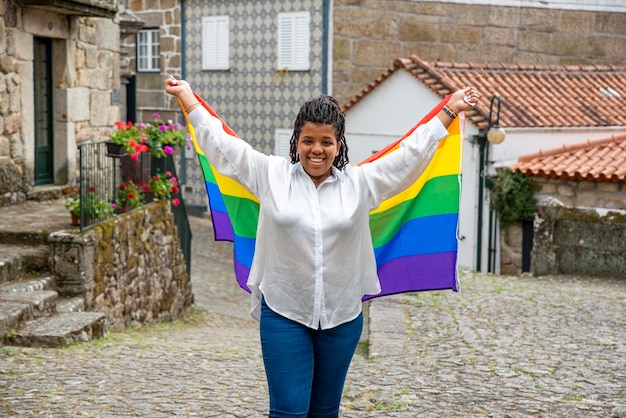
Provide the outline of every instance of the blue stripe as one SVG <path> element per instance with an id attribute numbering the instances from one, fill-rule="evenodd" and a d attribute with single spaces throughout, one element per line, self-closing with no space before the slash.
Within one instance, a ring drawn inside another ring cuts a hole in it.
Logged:
<path id="1" fill-rule="evenodd" d="M 458 218 L 458 213 L 453 214 L 443 214 L 424 217 L 414 219 L 404 224 L 395 236 L 384 245 L 374 249 L 377 263 L 377 266 L 381 266 L 387 262 L 400 257 L 447 252 L 457 252 L 458 244 L 456 237 Z"/>
<path id="2" fill-rule="evenodd" d="M 212 210 L 223 213 L 227 213 L 226 206 L 222 195 L 219 188 L 216 184 L 211 182 L 205 181 L 206 188 L 208 193 L 209 203 Z"/>
<path id="3" fill-rule="evenodd" d="M 248 238 L 242 237 L 235 235 L 234 240 L 235 260 L 250 269 L 252 265 L 252 260 L 254 255 L 256 239 L 254 238 Z"/>

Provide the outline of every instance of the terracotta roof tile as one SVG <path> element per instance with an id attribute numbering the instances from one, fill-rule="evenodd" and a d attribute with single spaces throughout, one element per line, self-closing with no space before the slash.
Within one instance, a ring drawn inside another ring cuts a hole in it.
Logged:
<path id="1" fill-rule="evenodd" d="M 497 91 L 501 97 L 500 125 L 504 127 L 579 127 L 626 126 L 626 113 L 620 107 L 626 96 L 626 66 L 606 66 L 584 65 L 549 66 L 510 64 L 486 64 L 443 62 L 427 62 L 412 54 L 411 58 L 399 58 L 394 61 L 393 67 L 385 72 L 344 106 L 344 111 L 348 110 L 395 72 L 399 70 L 407 71 L 442 98 L 451 92 L 470 84 L 477 88 L 481 95 L 486 98 L 473 110 L 466 112 L 468 119 L 481 128 L 486 128 L 490 105 L 489 98 Z"/>
<path id="2" fill-rule="evenodd" d="M 518 170 L 527 175 L 543 177 L 569 179 L 620 182 L 626 181 L 626 132 L 603 139 L 589 140 L 583 143 L 572 145 L 564 145 L 560 147 L 531 154 L 521 156 L 516 164 L 511 167 L 512 170 Z"/>

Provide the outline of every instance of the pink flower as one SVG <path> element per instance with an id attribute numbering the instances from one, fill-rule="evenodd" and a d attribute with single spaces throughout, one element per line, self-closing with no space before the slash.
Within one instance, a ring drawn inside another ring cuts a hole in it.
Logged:
<path id="1" fill-rule="evenodd" d="M 169 155 L 173 154 L 173 148 L 171 146 L 167 145 L 163 148 L 163 150 L 165 155 Z"/>
<path id="2" fill-rule="evenodd" d="M 138 161 L 139 157 L 139 154 L 137 153 L 133 153 L 135 154 L 131 154 L 130 157 L 133 161 Z"/>
<path id="3" fill-rule="evenodd" d="M 173 200 L 172 198 L 172 205 L 174 206 L 178 206 L 180 204 L 180 200 L 178 198 L 174 198 Z"/>

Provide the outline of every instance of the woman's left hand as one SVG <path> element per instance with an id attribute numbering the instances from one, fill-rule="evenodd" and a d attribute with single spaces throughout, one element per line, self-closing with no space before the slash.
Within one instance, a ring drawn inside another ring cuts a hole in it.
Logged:
<path id="1" fill-rule="evenodd" d="M 457 91 L 453 94 L 448 103 L 448 106 L 457 113 L 469 110 L 473 108 L 480 101 L 480 96 L 476 90 L 471 86 L 467 87 Z"/>

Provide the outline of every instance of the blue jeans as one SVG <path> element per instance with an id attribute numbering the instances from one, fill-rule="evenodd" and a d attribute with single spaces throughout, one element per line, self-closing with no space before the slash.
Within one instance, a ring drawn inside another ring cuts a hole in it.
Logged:
<path id="1" fill-rule="evenodd" d="M 264 364 L 267 378 L 270 401 L 269 418 L 295 417 L 308 418 L 325 418 L 338 417 L 343 388 L 350 363 L 361 335 L 363 324 L 363 314 L 349 322 L 327 330 L 314 330 L 279 315 L 272 311 L 263 300 L 261 305 L 260 334 Z"/>

